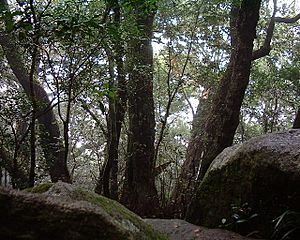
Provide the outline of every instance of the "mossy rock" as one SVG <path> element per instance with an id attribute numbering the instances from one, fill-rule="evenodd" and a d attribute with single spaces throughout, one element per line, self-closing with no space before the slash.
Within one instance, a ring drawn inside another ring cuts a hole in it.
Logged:
<path id="1" fill-rule="evenodd" d="M 247 234 L 254 231 L 258 231 L 265 237 L 269 237 L 273 229 L 272 221 L 288 209 L 300 212 L 300 130 L 295 129 L 282 132 L 274 133 L 254 138 L 242 144 L 225 149 L 221 154 L 216 157 L 198 188 L 190 206 L 187 216 L 188 221 L 198 225 L 202 225 L 208 227 L 219 227 L 226 219 L 226 224 L 230 224 L 233 230 L 243 234 Z M 236 218 L 232 218 L 234 213 Z"/>
<path id="2" fill-rule="evenodd" d="M 31 188 L 24 189 L 24 191 L 32 193 L 43 193 L 49 190 L 54 184 L 52 183 L 43 183 Z"/>
<path id="3" fill-rule="evenodd" d="M 35 240 L 39 239 L 43 240 L 58 239 L 94 240 L 98 239 L 109 240 L 135 239 L 148 240 L 163 240 L 168 238 L 153 230 L 151 226 L 147 224 L 138 216 L 117 202 L 91 192 L 86 191 L 82 189 L 66 183 L 60 182 L 52 185 L 44 184 L 32 189 L 25 191 L 17 191 L 5 189 L 0 189 L 0 239 L 22 239 Z"/>

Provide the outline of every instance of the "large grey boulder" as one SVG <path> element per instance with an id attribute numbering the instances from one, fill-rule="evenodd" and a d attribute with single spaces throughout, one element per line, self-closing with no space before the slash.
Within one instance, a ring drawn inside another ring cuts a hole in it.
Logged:
<path id="1" fill-rule="evenodd" d="M 60 240 L 64 239 L 71 240 L 122 240 L 137 239 L 152 240 L 167 239 L 155 231 L 138 216 L 131 212 L 120 204 L 114 201 L 93 193 L 82 190 L 69 184 L 59 182 L 54 185 L 42 185 L 31 190 L 31 192 L 44 192 L 42 193 L 31 193 L 0 188 L 0 239 L 52 240 Z"/>
<path id="2" fill-rule="evenodd" d="M 254 138 L 240 145 L 236 145 L 226 149 L 214 160 L 195 194 L 187 214 L 187 220 L 193 223 L 210 227 L 216 227 L 222 225 L 222 220 L 224 224 L 232 223 L 233 230 L 246 234 L 252 231 L 258 231 L 264 236 L 269 236 L 272 231 L 272 220 L 283 213 L 286 209 L 300 211 L 300 130 L 289 130 L 287 131 L 265 135 L 260 137 Z M 232 217 L 233 213 L 237 220 L 249 220 L 240 224 L 236 223 Z M 250 219 L 254 214 L 258 214 L 258 216 Z"/>

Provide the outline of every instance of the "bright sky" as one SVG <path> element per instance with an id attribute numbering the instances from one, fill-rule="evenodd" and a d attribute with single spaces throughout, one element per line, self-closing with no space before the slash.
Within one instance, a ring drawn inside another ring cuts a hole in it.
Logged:
<path id="1" fill-rule="evenodd" d="M 278 3 L 279 6 L 283 4 L 287 4 L 287 6 L 288 6 L 294 2 L 295 2 L 295 4 L 298 10 L 300 10 L 300 0 L 279 0 Z"/>

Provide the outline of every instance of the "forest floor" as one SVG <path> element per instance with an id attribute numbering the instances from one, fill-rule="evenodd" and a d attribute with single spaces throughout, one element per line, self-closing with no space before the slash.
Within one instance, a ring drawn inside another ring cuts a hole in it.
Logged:
<path id="1" fill-rule="evenodd" d="M 170 240 L 247 240 L 251 239 L 242 236 L 236 233 L 225 230 L 219 229 L 210 229 L 203 227 L 194 225 L 183 220 L 177 219 L 144 219 L 147 223 L 153 226 L 153 228 L 162 233 L 166 234 Z"/>

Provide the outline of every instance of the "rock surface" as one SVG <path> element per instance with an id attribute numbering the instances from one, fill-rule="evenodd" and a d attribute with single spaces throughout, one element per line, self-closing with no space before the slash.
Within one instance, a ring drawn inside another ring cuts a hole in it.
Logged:
<path id="1" fill-rule="evenodd" d="M 300 130 L 291 130 L 283 132 L 275 133 L 266 135 L 252 139 L 240 145 L 237 145 L 226 149 L 214 160 L 199 187 L 190 206 L 187 216 L 187 220 L 196 224 L 211 227 L 219 226 L 221 222 L 232 223 L 232 227 L 237 231 L 244 234 L 257 230 L 264 236 L 269 236 L 272 229 L 272 225 L 271 221 L 281 214 L 287 209 L 300 211 Z M 243 219 L 249 220 L 239 224 L 235 221 Z M 258 216 L 250 220 L 249 217 L 253 214 L 258 214 Z M 235 214 L 236 220 L 231 217 Z"/>
<path id="2" fill-rule="evenodd" d="M 220 229 L 210 229 L 203 227 L 197 226 L 189 223 L 183 220 L 177 219 L 145 219 L 145 221 L 153 226 L 157 230 L 167 235 L 170 240 L 251 240 L 236 233 Z"/>
<path id="3" fill-rule="evenodd" d="M 127 240 L 131 239 L 158 240 L 167 238 L 155 231 L 139 217 L 115 201 L 106 198 L 101 196 L 81 189 L 65 183 L 57 183 L 54 185 L 42 185 L 34 189 L 30 192 L 45 192 L 40 194 L 9 190 L 0 188 L 0 239 L 52 240 L 57 239 L 78 240 Z"/>

